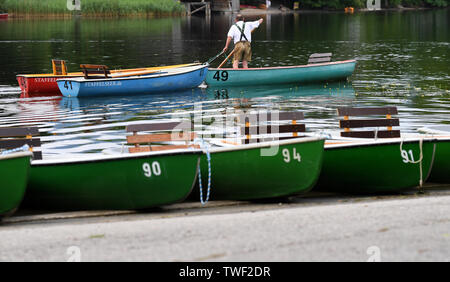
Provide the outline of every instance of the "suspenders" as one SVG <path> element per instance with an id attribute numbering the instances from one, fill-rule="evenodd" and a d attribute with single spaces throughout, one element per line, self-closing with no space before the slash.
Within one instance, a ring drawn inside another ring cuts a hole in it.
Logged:
<path id="1" fill-rule="evenodd" d="M 245 29 L 245 21 L 243 24 L 242 30 L 236 23 L 235 25 L 241 33 L 240 40 L 240 41 L 244 41 L 242 40 L 244 37 L 245 41 L 249 41 L 248 40 L 244 33 Z"/>

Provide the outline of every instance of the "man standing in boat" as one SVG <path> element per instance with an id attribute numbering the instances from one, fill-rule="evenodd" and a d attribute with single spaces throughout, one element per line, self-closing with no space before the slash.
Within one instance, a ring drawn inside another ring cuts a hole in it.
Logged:
<path id="1" fill-rule="evenodd" d="M 237 14 L 235 19 L 235 23 L 229 30 L 225 47 L 224 46 L 223 53 L 227 50 L 232 39 L 234 40 L 234 44 L 235 46 L 234 51 L 233 68 L 237 69 L 241 60 L 243 68 L 248 68 L 248 63 L 251 59 L 252 52 L 251 51 L 251 32 L 256 28 L 263 22 L 262 18 L 256 21 L 252 22 L 244 22 L 244 18 L 241 14 Z"/>

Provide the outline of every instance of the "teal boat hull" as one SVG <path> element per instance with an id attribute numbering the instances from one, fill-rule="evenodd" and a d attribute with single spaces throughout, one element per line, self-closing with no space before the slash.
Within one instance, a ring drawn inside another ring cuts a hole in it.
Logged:
<path id="1" fill-rule="evenodd" d="M 260 85 L 299 83 L 312 83 L 343 80 L 352 75 L 356 65 L 356 60 L 341 61 L 325 63 L 297 66 L 275 67 L 260 68 L 238 69 L 223 68 L 219 69 L 211 68 L 207 72 L 205 81 L 208 86 L 237 86 Z"/>

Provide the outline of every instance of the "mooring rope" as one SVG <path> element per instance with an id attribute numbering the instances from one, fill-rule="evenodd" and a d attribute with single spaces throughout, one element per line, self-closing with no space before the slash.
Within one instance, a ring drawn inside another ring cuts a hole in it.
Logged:
<path id="1" fill-rule="evenodd" d="M 203 198 L 203 189 L 201 173 L 201 163 L 199 164 L 198 169 L 199 188 L 200 192 L 200 201 L 202 205 L 204 205 L 208 202 L 210 197 L 211 183 L 211 159 L 209 149 L 209 145 L 202 139 L 195 139 L 193 144 L 199 144 L 202 149 L 205 150 L 208 164 L 208 178 L 207 195 L 205 201 Z"/>
<path id="2" fill-rule="evenodd" d="M 423 138 L 420 138 L 419 145 L 420 152 L 420 156 L 419 160 L 415 161 L 413 160 L 409 160 L 409 157 L 406 158 L 406 163 L 408 163 L 415 164 L 420 163 L 420 167 L 419 165 L 420 171 L 420 176 L 419 189 L 421 189 L 423 185 L 423 162 L 422 164 L 423 156 Z M 401 138 L 400 147 L 400 153 L 404 152 L 403 151 L 403 144 L 404 138 Z"/>

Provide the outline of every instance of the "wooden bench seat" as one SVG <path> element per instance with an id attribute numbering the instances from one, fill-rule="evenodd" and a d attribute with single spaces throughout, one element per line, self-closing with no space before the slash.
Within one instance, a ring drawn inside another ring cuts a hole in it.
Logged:
<path id="1" fill-rule="evenodd" d="M 52 59 L 52 63 L 53 75 L 67 75 L 67 69 L 66 64 L 64 60 L 60 60 Z"/>
<path id="2" fill-rule="evenodd" d="M 342 137 L 367 138 L 396 138 L 400 137 L 400 130 L 393 130 L 392 127 L 400 125 L 398 118 L 392 118 L 392 115 L 398 114 L 397 107 L 371 107 L 361 108 L 343 107 L 337 109 L 338 116 L 342 116 L 345 118 L 339 121 L 340 128 L 345 129 L 341 134 Z M 367 119 L 356 119 L 350 120 L 349 116 L 380 116 L 381 114 L 387 118 Z M 350 129 L 359 128 L 364 128 L 367 127 L 376 127 L 376 130 L 355 131 Z M 378 130 L 378 127 L 386 127 L 386 130 Z"/>
<path id="3" fill-rule="evenodd" d="M 40 147 L 41 143 L 39 138 L 33 138 L 33 136 L 39 135 L 39 131 L 37 127 L 6 127 L 4 128 L 0 128 L 0 150 L 8 150 L 12 149 L 19 148 L 25 145 L 25 144 L 29 146 L 31 151 L 33 152 L 33 159 L 38 160 L 42 159 L 42 151 L 34 151 L 32 147 Z"/>
<path id="4" fill-rule="evenodd" d="M 312 64 L 329 62 L 331 61 L 332 53 L 315 53 L 311 55 L 310 56 L 308 60 L 308 64 Z"/>
<path id="5" fill-rule="evenodd" d="M 294 112 L 280 112 L 277 114 L 273 112 L 251 114 L 239 116 L 239 120 L 243 122 L 243 127 L 242 125 L 240 134 L 246 136 L 244 143 L 245 144 L 264 142 L 270 141 L 287 139 L 299 137 L 298 133 L 307 131 L 306 130 L 305 124 L 298 124 L 297 121 L 304 119 L 304 113 L 296 111 Z M 268 124 L 265 122 L 274 122 L 276 121 L 290 121 L 290 124 Z M 252 138 L 252 135 L 267 135 L 265 134 L 274 135 L 269 137 L 259 138 Z M 280 133 L 292 133 L 292 136 L 279 136 Z"/>
<path id="6" fill-rule="evenodd" d="M 136 124 L 127 126 L 125 131 L 134 133 L 131 135 L 127 136 L 127 143 L 135 146 L 128 149 L 130 153 L 157 151 L 176 149 L 197 148 L 201 147 L 197 145 L 189 144 L 191 142 L 197 137 L 196 133 L 190 131 L 192 126 L 190 122 L 168 122 L 166 123 Z M 155 145 L 154 143 L 168 142 L 171 141 L 183 141 L 186 143 L 182 145 Z M 153 133 L 139 134 L 138 133 L 144 131 L 150 131 Z M 167 133 L 160 133 L 165 131 Z"/>
<path id="7" fill-rule="evenodd" d="M 87 79 L 91 79 L 108 78 L 111 73 L 107 66 L 103 65 L 82 64 L 81 64 L 80 67 L 81 68 L 85 78 Z"/>

